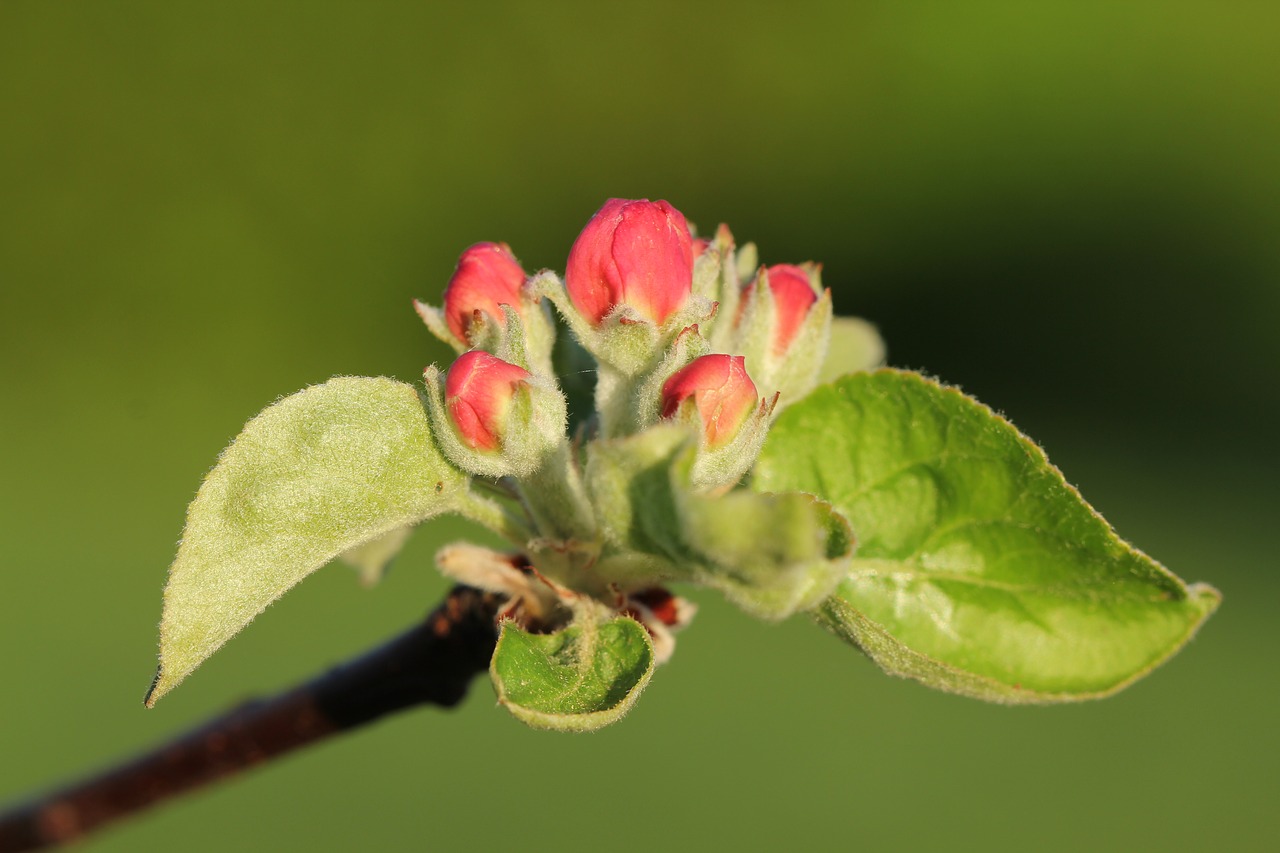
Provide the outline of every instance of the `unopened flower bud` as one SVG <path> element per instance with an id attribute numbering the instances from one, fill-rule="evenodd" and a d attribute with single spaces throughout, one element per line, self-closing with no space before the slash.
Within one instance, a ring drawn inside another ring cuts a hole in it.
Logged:
<path id="1" fill-rule="evenodd" d="M 682 415 L 691 419 L 695 415 L 700 422 L 706 448 L 715 449 L 728 443 L 736 436 L 757 405 L 758 397 L 756 388 L 746 371 L 744 357 L 713 354 L 699 357 L 670 376 L 661 389 L 661 415 L 666 418 Z"/>
<path id="2" fill-rule="evenodd" d="M 522 312 L 520 293 L 526 278 L 525 272 L 506 244 L 483 242 L 470 247 L 461 255 L 456 269 L 443 295 L 445 317 L 450 330 L 462 341 L 471 343 L 468 333 L 478 310 L 486 313 L 498 323 L 505 326 L 505 316 L 499 306 L 503 304 L 510 305 L 518 314 Z"/>
<path id="3" fill-rule="evenodd" d="M 684 216 L 665 201 L 610 199 L 594 216 L 576 240 L 570 252 L 566 270 L 566 288 L 575 307 L 593 325 L 598 325 L 616 306 L 627 305 L 642 317 L 659 326 L 688 303 L 691 295 L 693 267 L 692 239 Z"/>
<path id="4" fill-rule="evenodd" d="M 811 308 L 817 300 L 818 296 L 805 269 L 791 264 L 778 264 L 768 268 L 766 273 L 769 290 L 772 295 L 775 313 L 775 320 L 771 341 L 771 348 L 774 355 L 779 356 L 785 353 L 795 339 Z M 749 286 L 742 304 L 748 303 L 757 284 L 754 280 Z"/>
<path id="5" fill-rule="evenodd" d="M 498 451 L 502 444 L 508 413 L 513 399 L 522 384 L 526 384 L 531 377 L 529 372 L 483 351 L 473 350 L 461 355 L 448 370 L 445 385 L 445 403 L 451 420 L 461 441 L 471 449 L 485 452 Z"/>

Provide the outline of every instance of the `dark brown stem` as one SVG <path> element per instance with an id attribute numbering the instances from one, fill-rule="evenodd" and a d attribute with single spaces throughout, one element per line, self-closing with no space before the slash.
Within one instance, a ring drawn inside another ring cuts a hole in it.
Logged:
<path id="1" fill-rule="evenodd" d="M 61 844 L 81 837 L 95 829 L 212 782 L 233 776 L 252 766 L 274 760 L 295 749 L 366 724 L 386 714 L 425 703 L 450 708 L 463 698 L 473 677 L 487 669 L 496 639 L 495 618 L 499 603 L 498 597 L 459 585 L 421 624 L 379 648 L 279 696 L 252 701 L 149 753 L 99 775 L 0 814 L 0 853 L 13 853 Z"/>

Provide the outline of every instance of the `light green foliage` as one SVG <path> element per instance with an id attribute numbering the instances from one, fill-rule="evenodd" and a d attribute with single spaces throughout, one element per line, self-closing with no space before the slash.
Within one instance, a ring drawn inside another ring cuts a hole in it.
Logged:
<path id="1" fill-rule="evenodd" d="M 358 545 L 340 554 L 342 561 L 352 566 L 359 574 L 362 582 L 367 586 L 372 586 L 381 581 L 391 563 L 401 550 L 412 532 L 412 527 L 407 526 L 392 530 L 378 537 Z"/>
<path id="2" fill-rule="evenodd" d="M 817 604 L 846 573 L 853 541 L 846 523 L 826 504 L 808 494 L 760 494 L 746 490 L 707 495 L 692 487 L 695 443 L 689 431 L 676 425 L 659 425 L 637 436 L 593 443 L 589 450 L 587 469 L 588 483 L 608 547 L 595 572 L 626 583 L 624 566 L 667 579 L 691 580 L 720 590 L 746 611 L 765 618 L 778 619 Z"/>
<path id="3" fill-rule="evenodd" d="M 863 318 L 836 316 L 832 318 L 827 356 L 818 378 L 819 383 L 830 382 L 849 373 L 876 368 L 884 365 L 886 353 L 885 343 L 874 325 Z"/>
<path id="4" fill-rule="evenodd" d="M 160 629 L 160 669 L 147 701 L 152 705 L 267 606 L 304 577 L 346 551 L 460 505 L 467 496 L 467 478 L 445 462 L 434 445 L 419 393 L 410 385 L 383 378 L 337 378 L 281 400 L 253 419 L 222 455 L 189 508 L 182 542 L 170 571 Z"/>
<path id="5" fill-rule="evenodd" d="M 592 731 L 619 720 L 631 707 L 652 676 L 655 660 L 651 639 L 643 626 L 627 616 L 599 622 L 602 608 L 588 604 L 579 610 L 577 620 L 571 626 L 552 634 L 530 634 L 509 621 L 503 624 L 491 665 L 491 675 L 500 702 L 516 717 L 534 728 L 568 731 Z"/>
<path id="6" fill-rule="evenodd" d="M 821 603 L 847 573 L 854 542 L 847 521 L 828 504 L 804 493 L 759 494 L 744 490 L 717 497 L 686 495 L 680 504 L 683 536 L 697 559 L 696 580 L 719 590 L 746 612 L 765 619 L 781 619 Z"/>
<path id="7" fill-rule="evenodd" d="M 914 678 L 937 688 L 1001 702 L 1055 702 L 1098 697 L 1116 691 L 1153 669 L 1185 643 L 1219 602 L 1218 592 L 1204 585 L 1188 586 L 1154 561 L 1122 541 L 1034 445 L 1000 417 L 969 397 L 912 373 L 884 370 L 847 377 L 820 389 L 782 415 L 775 424 L 755 471 L 755 489 L 807 491 L 829 501 L 850 520 L 860 544 L 849 574 L 818 611 L 820 621 L 861 648 L 890 673 Z"/>

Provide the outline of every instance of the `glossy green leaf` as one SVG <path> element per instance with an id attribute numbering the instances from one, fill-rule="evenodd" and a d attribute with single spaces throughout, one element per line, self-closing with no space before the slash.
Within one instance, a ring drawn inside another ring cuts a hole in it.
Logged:
<path id="1" fill-rule="evenodd" d="M 914 678 L 937 688 L 1001 702 L 1055 702 L 1097 697 L 1110 694 L 1149 672 L 1179 649 L 1218 605 L 1219 593 L 1204 584 L 1190 586 L 1121 539 L 1047 460 L 1042 451 L 991 410 L 959 392 L 912 373 L 886 370 L 846 377 L 819 389 L 778 418 L 756 468 L 755 488 L 808 491 L 829 501 L 850 520 L 860 544 L 849 574 L 817 612 L 821 621 L 861 648 L 890 673 Z"/>
<path id="2" fill-rule="evenodd" d="M 626 616 L 600 622 L 594 608 L 582 610 L 574 624 L 554 634 L 527 633 L 511 622 L 504 622 L 491 663 L 491 676 L 500 702 L 516 717 L 534 728 L 568 731 L 592 731 L 616 721 L 626 714 L 649 681 L 656 661 L 650 636 L 638 622 Z"/>
<path id="3" fill-rule="evenodd" d="M 446 463 L 434 444 L 420 395 L 412 386 L 384 378 L 337 378 L 279 401 L 250 421 L 207 476 L 189 510 L 183 537 L 169 575 L 160 630 L 160 667 L 146 703 L 153 704 L 273 601 L 306 576 L 343 553 L 454 507 L 467 493 L 467 477 Z"/>

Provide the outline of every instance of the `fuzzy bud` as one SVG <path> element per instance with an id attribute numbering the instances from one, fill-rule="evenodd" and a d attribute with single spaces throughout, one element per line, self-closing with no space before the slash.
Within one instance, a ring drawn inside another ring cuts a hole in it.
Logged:
<path id="1" fill-rule="evenodd" d="M 659 326 L 688 303 L 691 295 L 694 256 L 691 235 L 684 216 L 665 201 L 610 199 L 594 216 L 576 240 L 570 252 L 566 269 L 566 288 L 575 307 L 591 324 L 596 326 L 619 305 L 627 305 L 645 319 Z"/>
<path id="2" fill-rule="evenodd" d="M 521 289 L 526 279 L 525 272 L 506 244 L 483 242 L 469 247 L 461 256 L 443 296 L 445 318 L 449 328 L 460 340 L 470 342 L 469 331 L 478 310 L 486 313 L 501 325 L 505 325 L 505 316 L 499 306 L 505 304 L 522 314 Z"/>
<path id="3" fill-rule="evenodd" d="M 771 348 L 774 356 L 780 356 L 786 352 L 795 339 L 811 308 L 817 300 L 818 296 L 805 269 L 791 264 L 778 264 L 768 268 L 766 272 L 769 290 L 772 295 L 776 316 L 771 342 Z M 743 305 L 748 303 L 757 284 L 754 280 L 747 290 Z"/>
<path id="4" fill-rule="evenodd" d="M 483 351 L 473 350 L 461 355 L 448 370 L 445 385 L 445 403 L 451 420 L 461 441 L 470 449 L 491 453 L 500 449 L 510 406 L 521 385 L 527 384 L 532 374 L 522 368 L 504 361 Z"/>
<path id="5" fill-rule="evenodd" d="M 692 419 L 695 412 L 701 427 L 706 448 L 715 449 L 728 443 L 736 436 L 757 405 L 758 397 L 756 388 L 746 371 L 744 357 L 719 354 L 703 355 L 671 375 L 663 385 L 661 393 L 661 412 L 663 419 L 683 415 Z"/>

